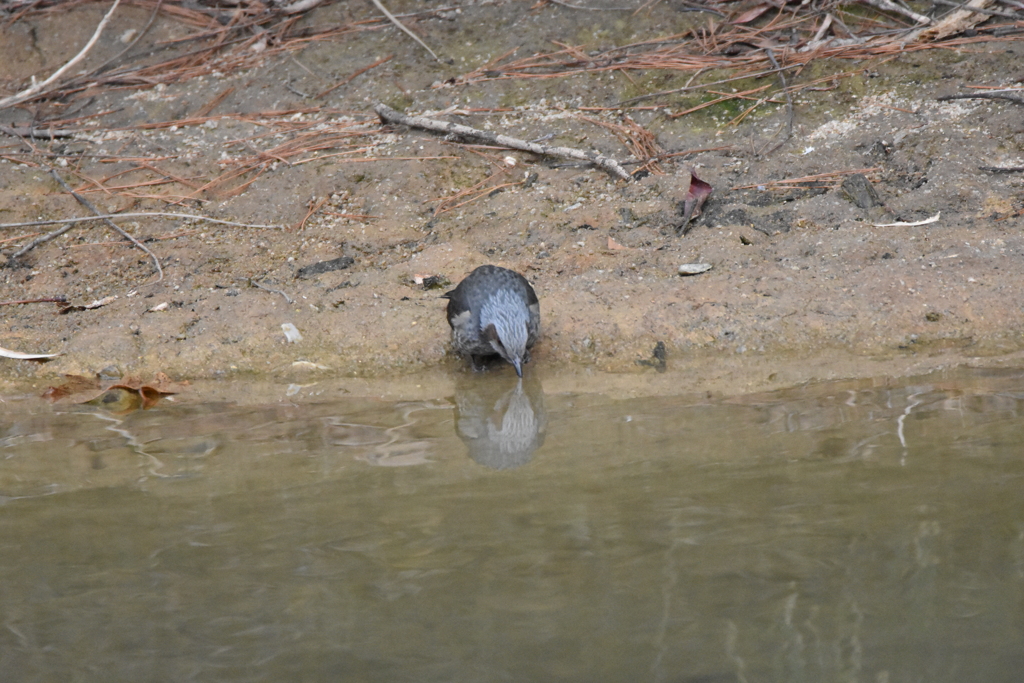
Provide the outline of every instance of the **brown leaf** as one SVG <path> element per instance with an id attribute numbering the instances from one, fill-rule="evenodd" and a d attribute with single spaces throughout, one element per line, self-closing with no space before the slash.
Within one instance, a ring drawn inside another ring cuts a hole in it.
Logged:
<path id="1" fill-rule="evenodd" d="M 148 409 L 154 406 L 161 397 L 177 393 L 188 384 L 173 382 L 165 373 L 157 373 L 151 382 L 145 383 L 138 376 L 129 376 L 104 388 L 97 379 L 88 377 L 69 375 L 63 385 L 51 387 L 43 394 L 43 398 L 53 402 L 70 397 L 75 403 L 93 405 L 117 414 L 127 413 L 141 408 Z"/>
<path id="2" fill-rule="evenodd" d="M 140 388 L 139 393 L 142 399 L 142 406 L 144 410 L 147 410 L 155 405 L 159 400 L 165 394 L 154 388 L 149 386 L 144 386 Z"/>
<path id="3" fill-rule="evenodd" d="M 52 403 L 57 401 L 70 395 L 70 393 L 62 387 L 54 387 L 50 386 L 41 396 L 43 398 Z"/>
<path id="4" fill-rule="evenodd" d="M 147 386 L 155 389 L 164 395 L 174 394 L 178 393 L 188 386 L 188 381 L 176 382 L 172 380 L 164 373 L 159 372 L 154 375 L 153 381 L 147 383 Z"/>
<path id="5" fill-rule="evenodd" d="M 689 230 L 690 221 L 700 215 L 704 203 L 711 194 L 713 190 L 711 185 L 699 179 L 691 169 L 691 176 L 690 185 L 685 199 L 683 203 L 684 209 L 682 222 L 677 228 L 677 233 L 685 235 Z"/>
<path id="6" fill-rule="evenodd" d="M 51 386 L 44 393 L 42 397 L 51 402 L 55 402 L 64 398 L 80 393 L 88 392 L 93 393 L 100 390 L 101 386 L 100 382 L 94 377 L 87 377 L 79 375 L 65 375 L 65 383 L 55 387 Z"/>
<path id="7" fill-rule="evenodd" d="M 758 17 L 770 8 L 770 6 L 766 4 L 759 5 L 744 12 L 738 17 L 730 22 L 732 24 L 741 24 L 750 22 Z"/>

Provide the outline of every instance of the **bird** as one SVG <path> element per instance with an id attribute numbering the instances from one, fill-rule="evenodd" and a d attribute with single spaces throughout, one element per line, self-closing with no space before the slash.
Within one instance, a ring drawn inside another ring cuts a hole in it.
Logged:
<path id="1" fill-rule="evenodd" d="M 488 357 L 498 356 L 513 365 L 518 376 L 522 378 L 522 365 L 529 361 L 529 350 L 537 341 L 540 331 L 540 305 L 534 289 L 522 275 L 514 271 L 494 265 L 484 265 L 475 269 L 452 290 L 442 296 L 447 299 L 447 318 L 452 330 L 452 343 L 457 353 L 470 356 L 475 368 L 479 368 L 482 360 Z"/>

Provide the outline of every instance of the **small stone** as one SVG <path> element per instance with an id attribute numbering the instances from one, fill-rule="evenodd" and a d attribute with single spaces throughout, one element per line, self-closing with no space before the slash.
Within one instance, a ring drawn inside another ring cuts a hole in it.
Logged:
<path id="1" fill-rule="evenodd" d="M 840 187 L 847 198 L 860 208 L 865 209 L 883 205 L 882 201 L 879 197 L 875 189 L 865 175 L 861 174 L 853 174 L 844 180 Z"/>
<path id="2" fill-rule="evenodd" d="M 304 338 L 293 323 L 283 323 L 281 327 L 285 335 L 287 342 L 292 343 L 300 341 Z"/>
<path id="3" fill-rule="evenodd" d="M 692 263 L 688 264 L 683 264 L 678 267 L 679 274 L 685 276 L 697 275 L 708 271 L 713 268 L 713 264 L 701 263 Z"/>

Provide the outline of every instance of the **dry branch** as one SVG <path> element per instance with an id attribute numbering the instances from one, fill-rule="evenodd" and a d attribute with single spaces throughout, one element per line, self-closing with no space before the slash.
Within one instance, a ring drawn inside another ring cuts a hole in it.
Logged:
<path id="1" fill-rule="evenodd" d="M 116 214 L 103 214 L 91 216 L 62 219 L 55 219 L 35 221 L 20 223 L 10 223 L 0 224 L 0 229 L 60 224 L 73 224 L 116 218 L 165 217 L 192 220 L 200 220 L 213 223 L 237 227 L 264 229 L 284 229 L 284 226 L 274 225 L 249 224 L 212 218 L 200 215 L 175 213 L 171 212 L 128 212 Z"/>
<path id="2" fill-rule="evenodd" d="M 115 0 L 111 7 L 101 20 L 92 36 L 81 51 L 44 81 L 34 84 L 28 88 L 14 95 L 0 100 L 0 110 L 27 100 L 43 92 L 71 68 L 83 59 L 95 44 L 106 26 L 110 18 L 120 3 L 120 0 Z"/>
<path id="3" fill-rule="evenodd" d="M 554 156 L 592 163 L 621 179 L 630 180 L 630 176 L 617 161 L 596 152 L 588 152 L 572 148 L 542 145 L 453 123 L 422 117 L 413 117 L 402 114 L 382 103 L 379 103 L 373 108 L 383 122 L 399 124 L 454 136 L 474 138 L 499 146 L 524 151 L 543 156 Z"/>
<path id="4" fill-rule="evenodd" d="M 397 27 L 413 39 L 420 45 L 429 52 L 436 61 L 443 63 L 443 61 L 414 33 L 406 27 L 392 14 L 385 7 L 380 0 L 371 0 L 378 10 L 382 12 L 387 18 L 391 22 Z"/>
<path id="5" fill-rule="evenodd" d="M 103 218 L 104 222 L 123 237 L 131 242 L 137 247 L 146 253 L 153 261 L 158 274 L 157 282 L 163 281 L 163 270 L 160 261 L 153 252 L 131 235 L 115 224 L 108 218 Z M 67 191 L 80 203 L 88 208 L 97 216 L 104 215 L 98 209 L 87 200 L 72 189 L 54 169 L 50 168 L 49 172 L 58 182 Z M 25 253 L 36 244 L 33 243 L 22 249 L 10 258 L 16 259 Z"/>

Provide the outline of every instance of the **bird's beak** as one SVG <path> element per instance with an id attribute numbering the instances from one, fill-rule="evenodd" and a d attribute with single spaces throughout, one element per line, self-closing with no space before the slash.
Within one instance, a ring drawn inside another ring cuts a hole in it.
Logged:
<path id="1" fill-rule="evenodd" d="M 512 362 L 513 365 L 519 378 L 522 378 L 522 370 L 521 361 L 519 358 L 515 358 Z"/>

